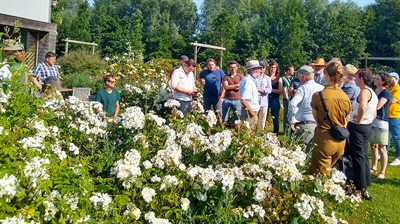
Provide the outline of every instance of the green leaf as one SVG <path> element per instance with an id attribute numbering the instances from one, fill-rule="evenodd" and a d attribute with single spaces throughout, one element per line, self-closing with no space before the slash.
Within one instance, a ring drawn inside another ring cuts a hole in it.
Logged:
<path id="1" fill-rule="evenodd" d="M 174 212 L 173 210 L 169 210 L 165 215 L 165 218 L 169 219 Z"/>
<path id="2" fill-rule="evenodd" d="M 130 200 L 130 198 L 128 196 L 124 195 L 117 195 L 117 197 L 116 195 L 114 199 L 118 204 L 121 207 L 127 204 Z"/>

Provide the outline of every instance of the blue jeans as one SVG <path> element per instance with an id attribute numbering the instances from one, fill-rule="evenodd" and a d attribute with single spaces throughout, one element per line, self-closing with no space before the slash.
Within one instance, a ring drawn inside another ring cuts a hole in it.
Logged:
<path id="1" fill-rule="evenodd" d="M 224 122 L 228 121 L 229 116 L 229 112 L 231 108 L 234 116 L 234 120 L 237 121 L 241 113 L 241 109 L 242 105 L 240 101 L 241 100 L 232 100 L 225 98 L 224 99 L 222 103 L 222 114 L 223 120 Z"/>
<path id="2" fill-rule="evenodd" d="M 271 111 L 271 115 L 273 116 L 273 132 L 276 134 L 280 133 L 279 132 L 279 114 L 281 106 L 280 103 L 279 97 L 274 97 L 276 98 L 269 98 L 269 107 Z"/>
<path id="3" fill-rule="evenodd" d="M 192 110 L 192 101 L 185 101 L 177 99 L 176 99 L 180 104 L 181 105 L 177 108 L 184 114 L 182 115 L 185 115 L 191 112 Z"/>
<path id="4" fill-rule="evenodd" d="M 389 118 L 389 130 L 391 135 L 394 142 L 395 148 L 395 159 L 400 159 L 400 118 Z"/>
<path id="5" fill-rule="evenodd" d="M 107 128 L 108 124 L 109 123 L 105 120 L 103 123 L 103 127 L 106 128 Z M 117 122 L 120 122 L 122 119 L 122 117 L 118 115 L 117 118 Z M 112 119 L 111 117 L 110 119 Z"/>
<path id="6" fill-rule="evenodd" d="M 221 103 L 219 103 L 219 99 L 217 98 L 215 98 L 203 97 L 204 105 L 204 113 L 207 113 L 208 110 L 211 110 L 211 106 L 212 106 L 214 111 L 216 112 L 219 111 L 220 116 L 222 113 Z M 215 114 L 218 115 L 218 113 Z"/>

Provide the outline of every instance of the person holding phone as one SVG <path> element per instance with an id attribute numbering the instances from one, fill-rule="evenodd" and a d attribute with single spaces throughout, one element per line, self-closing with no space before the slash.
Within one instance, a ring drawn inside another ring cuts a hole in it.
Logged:
<path id="1" fill-rule="evenodd" d="M 181 105 L 177 108 L 185 115 L 192 111 L 192 96 L 197 96 L 198 91 L 195 85 L 193 71 L 196 65 L 194 59 L 189 59 L 191 60 L 186 61 L 183 65 L 174 71 L 171 77 L 171 85 L 174 90 L 175 94 L 174 95 L 174 99 L 178 101 Z"/>

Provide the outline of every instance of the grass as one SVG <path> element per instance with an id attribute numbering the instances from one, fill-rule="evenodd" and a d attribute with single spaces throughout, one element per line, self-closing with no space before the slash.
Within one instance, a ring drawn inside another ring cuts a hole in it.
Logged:
<path id="1" fill-rule="evenodd" d="M 374 199 L 371 201 L 363 200 L 359 207 L 348 215 L 345 219 L 350 223 L 355 224 L 371 224 L 376 223 L 393 224 L 400 223 L 400 166 L 392 166 L 388 164 L 386 171 L 386 179 L 380 180 L 376 178 L 380 171 L 380 162 L 379 160 L 377 174 L 371 174 L 371 185 L 368 189 L 369 194 Z M 287 142 L 288 137 L 282 134 L 283 131 L 282 122 L 281 121 L 280 134 L 277 138 L 283 143 Z M 273 128 L 272 121 L 269 117 L 267 120 L 266 130 L 272 132 Z M 392 146 L 389 153 L 389 163 L 394 160 L 394 147 Z"/>

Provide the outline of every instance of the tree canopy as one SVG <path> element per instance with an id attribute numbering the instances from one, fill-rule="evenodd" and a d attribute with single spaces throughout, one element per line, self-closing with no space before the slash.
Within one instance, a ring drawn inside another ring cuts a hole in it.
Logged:
<path id="1" fill-rule="evenodd" d="M 322 56 L 326 61 L 333 57 L 340 57 L 344 63 L 359 65 L 358 57 L 367 55 L 378 57 L 398 57 L 400 53 L 400 0 L 377 0 L 374 4 L 361 8 L 352 1 L 344 2 L 337 0 L 331 2 L 327 0 L 205 0 L 199 11 L 192 0 L 94 0 L 94 6 L 89 6 L 86 0 L 59 0 L 53 7 L 52 20 L 58 24 L 58 54 L 63 54 L 63 46 L 60 39 L 68 38 L 99 43 L 100 54 L 104 56 L 122 55 L 126 51 L 128 44 L 134 51 L 142 53 L 147 61 L 152 58 L 178 58 L 182 53 L 193 57 L 193 48 L 189 43 L 194 41 L 225 47 L 224 61 L 234 59 L 243 64 L 246 60 L 255 58 L 270 61 L 277 61 L 283 67 L 288 64 L 292 64 L 296 67 Z M 200 62 L 210 57 L 219 58 L 219 51 L 202 49 L 198 57 Z"/>

